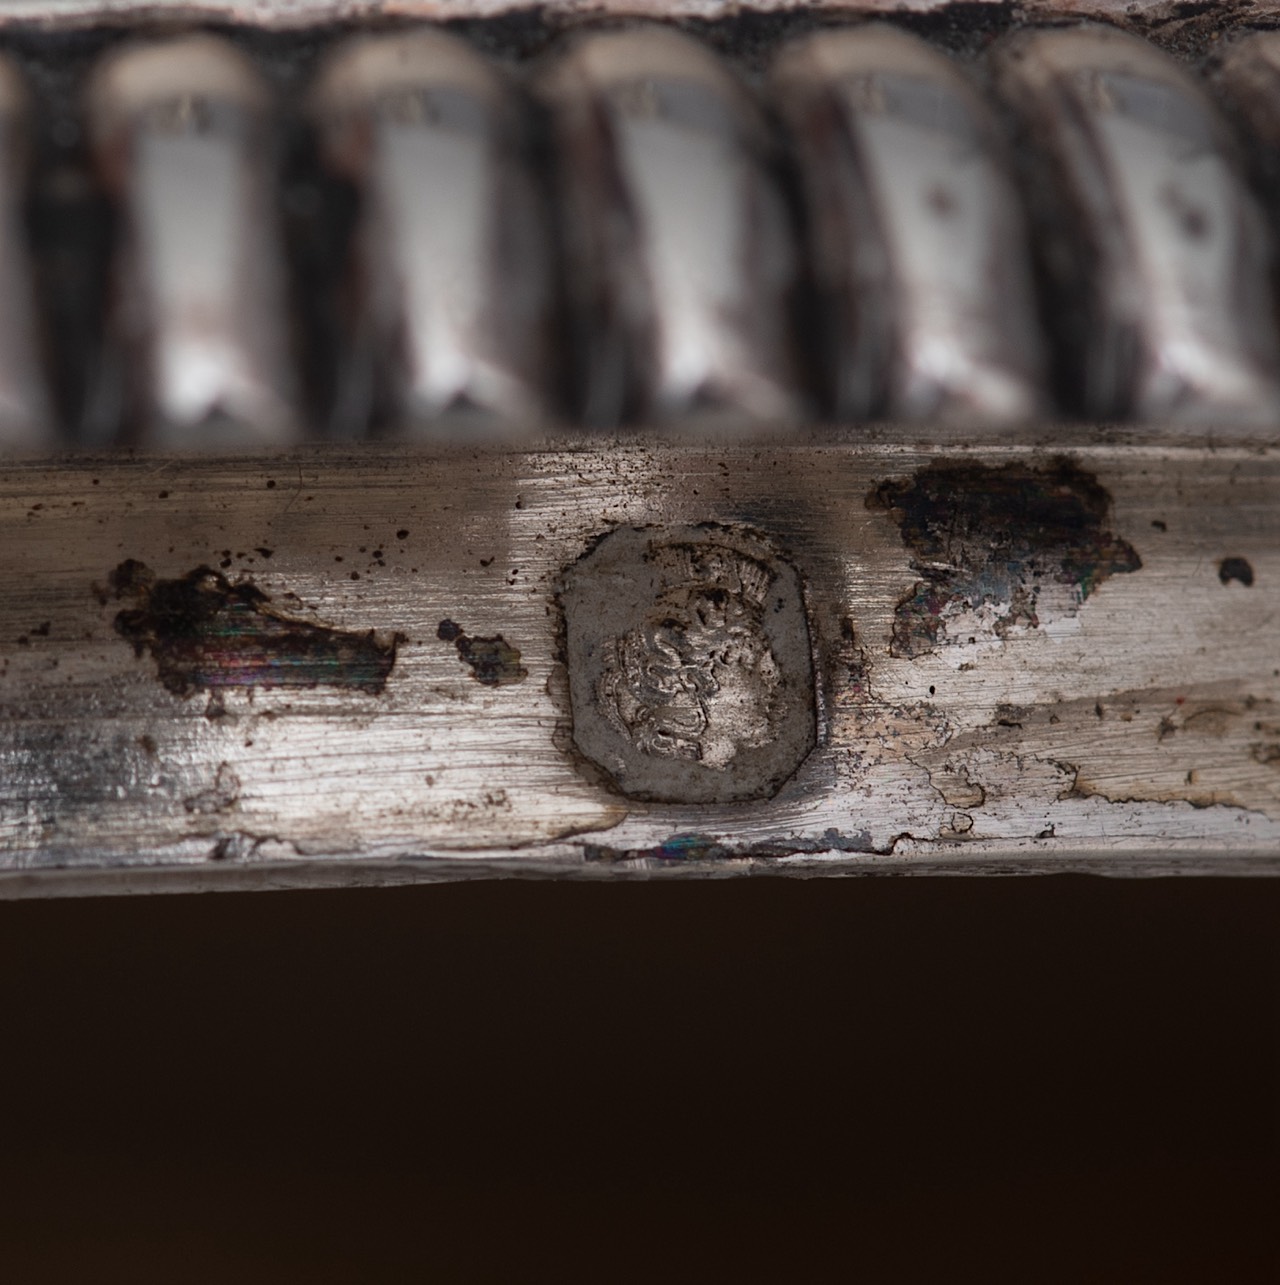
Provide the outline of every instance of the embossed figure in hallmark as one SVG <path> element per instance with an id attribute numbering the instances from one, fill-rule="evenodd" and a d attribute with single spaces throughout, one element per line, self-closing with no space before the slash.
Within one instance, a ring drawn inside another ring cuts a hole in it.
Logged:
<path id="1" fill-rule="evenodd" d="M 575 739 L 579 751 L 608 772 L 620 789 L 632 797 L 673 802 L 719 802 L 772 796 L 803 759 L 815 741 L 813 669 L 799 580 L 794 568 L 754 535 L 718 526 L 675 529 L 622 529 L 611 534 L 567 573 L 563 593 Z"/>
<path id="2" fill-rule="evenodd" d="M 773 572 L 762 562 L 717 545 L 678 544 L 657 549 L 653 556 L 675 583 L 656 602 L 654 618 L 614 641 L 612 664 L 601 677 L 596 695 L 607 718 L 646 753 L 701 762 L 713 768 L 726 769 L 740 750 L 768 744 L 783 676 L 762 627 Z"/>

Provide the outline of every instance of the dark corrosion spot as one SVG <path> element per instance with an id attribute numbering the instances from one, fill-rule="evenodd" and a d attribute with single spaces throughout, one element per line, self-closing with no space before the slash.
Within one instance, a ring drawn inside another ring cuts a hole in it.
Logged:
<path id="1" fill-rule="evenodd" d="M 1222 560 L 1219 566 L 1219 578 L 1221 583 L 1226 585 L 1234 580 L 1246 587 L 1251 587 L 1254 582 L 1254 572 L 1249 560 L 1239 557 L 1227 557 Z"/>
<path id="2" fill-rule="evenodd" d="M 395 534 L 398 540 L 403 540 L 407 539 L 410 533 L 407 529 L 398 529 Z"/>
<path id="3" fill-rule="evenodd" d="M 917 656 L 946 641 L 975 640 L 980 633 L 1000 638 L 1017 627 L 1032 628 L 1073 613 L 1111 574 L 1135 572 L 1143 565 L 1134 547 L 1108 530 L 1111 498 L 1096 478 L 1061 458 L 1039 468 L 1021 464 L 992 467 L 974 464 L 928 466 L 907 480 L 884 482 L 867 496 L 867 507 L 889 512 L 898 524 L 914 570 L 922 576 L 898 605 L 891 649 L 894 656 Z"/>
<path id="4" fill-rule="evenodd" d="M 492 637 L 468 637 L 462 628 L 450 619 L 441 620 L 436 634 L 440 640 L 453 643 L 460 659 L 471 668 L 473 677 L 485 686 L 501 686 L 522 682 L 528 675 L 527 669 L 520 664 L 521 653 L 500 635 Z"/>
<path id="5" fill-rule="evenodd" d="M 121 563 L 108 574 L 108 584 L 117 599 L 149 592 L 155 582 L 155 576 L 146 565 L 133 559 L 127 559 Z"/>
<path id="6" fill-rule="evenodd" d="M 806 853 L 831 852 L 866 853 L 874 850 L 870 834 L 864 831 L 845 834 L 829 827 L 818 839 L 763 840 L 732 847 L 711 836 L 694 833 L 674 835 L 659 845 L 643 848 L 620 848 L 591 844 L 585 845 L 584 856 L 587 861 L 608 863 L 642 861 L 666 864 L 783 857 Z"/>
<path id="7" fill-rule="evenodd" d="M 218 572 L 202 565 L 179 579 L 162 580 L 143 564 L 129 559 L 108 576 L 117 598 L 133 599 L 134 605 L 117 612 L 114 629 L 132 644 L 138 656 L 148 651 L 156 663 L 161 684 L 176 695 L 187 696 L 202 690 L 216 692 L 230 688 L 313 687 L 323 685 L 375 694 L 382 693 L 403 637 L 397 633 L 384 642 L 372 631 L 349 631 L 288 617 L 253 583 L 232 584 Z"/>

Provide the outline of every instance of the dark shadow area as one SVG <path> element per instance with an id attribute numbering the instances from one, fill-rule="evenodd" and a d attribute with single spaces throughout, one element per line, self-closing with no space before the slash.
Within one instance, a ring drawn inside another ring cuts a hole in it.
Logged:
<path id="1" fill-rule="evenodd" d="M 867 1280 L 1157 1283 L 1280 1280 L 1274 1210 L 1280 1194 L 1280 882 L 1051 880 L 882 880 L 641 885 L 481 884 L 398 890 L 0 904 L 0 1279 L 9 1282 L 202 1282 Z"/>

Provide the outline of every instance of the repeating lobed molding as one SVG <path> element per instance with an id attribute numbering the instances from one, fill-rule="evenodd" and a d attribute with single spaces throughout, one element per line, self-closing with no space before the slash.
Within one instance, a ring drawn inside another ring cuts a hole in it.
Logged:
<path id="1" fill-rule="evenodd" d="M 220 21 L 267 29 L 284 29 L 322 23 L 400 19 L 452 21 L 536 12 L 550 24 L 595 16 L 716 20 L 751 14 L 819 14 L 842 15 L 945 14 L 948 9 L 969 13 L 977 9 L 1005 10 L 1028 17 L 1106 19 L 1143 28 L 1187 20 L 1184 6 L 1173 0 L 985 0 L 685 0 L 513 0 L 213 0 L 158 2 L 154 0 L 0 0 L 0 24 L 80 27 L 122 20 L 164 22 Z M 1246 6 L 1227 4 L 1220 6 L 1223 19 L 1268 27 L 1280 11 L 1278 0 L 1259 0 Z"/>

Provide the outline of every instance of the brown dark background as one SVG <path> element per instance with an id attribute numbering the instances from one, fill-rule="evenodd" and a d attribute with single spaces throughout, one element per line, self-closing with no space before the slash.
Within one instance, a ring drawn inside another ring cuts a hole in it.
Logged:
<path id="1" fill-rule="evenodd" d="M 493 883 L 396 890 L 87 900 L 0 905 L 0 1279 L 5 1282 L 692 1281 L 774 1281 L 1260 1282 L 1280 1279 L 1280 882 L 1045 878 L 581 885 Z"/>

